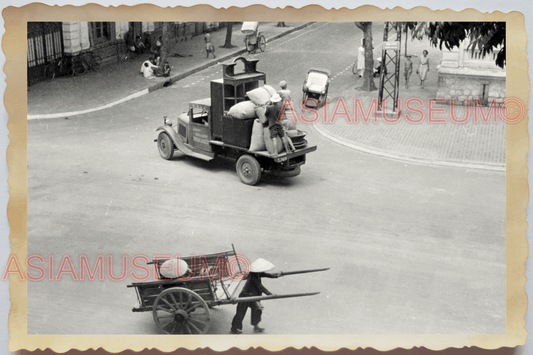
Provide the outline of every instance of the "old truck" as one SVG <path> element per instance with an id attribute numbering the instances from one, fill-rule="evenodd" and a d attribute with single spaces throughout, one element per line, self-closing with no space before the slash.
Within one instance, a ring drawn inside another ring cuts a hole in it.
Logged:
<path id="1" fill-rule="evenodd" d="M 238 57 L 233 62 L 223 63 L 223 78 L 214 80 L 210 82 L 211 97 L 193 101 L 189 103 L 188 111 L 178 115 L 176 123 L 164 116 L 164 124 L 156 129 L 158 135 L 156 140 L 159 152 L 163 159 L 171 160 L 176 150 L 183 154 L 207 161 L 213 160 L 217 157 L 232 159 L 236 162 L 236 172 L 242 182 L 248 185 L 254 185 L 258 183 L 264 171 L 282 177 L 292 177 L 300 174 L 300 168 L 306 161 L 306 154 L 317 150 L 316 145 L 310 145 L 305 139 L 306 132 L 298 130 L 296 134 L 292 134 L 291 138 L 296 150 L 292 152 L 283 152 L 274 157 L 266 151 L 249 151 L 254 118 L 246 119 L 238 119 L 228 115 L 229 109 L 234 105 L 248 99 L 246 93 L 261 86 L 266 84 L 266 74 L 257 70 L 257 59 L 247 60 L 243 57 Z M 235 69 L 239 62 L 244 63 L 244 71 L 236 73 Z"/>

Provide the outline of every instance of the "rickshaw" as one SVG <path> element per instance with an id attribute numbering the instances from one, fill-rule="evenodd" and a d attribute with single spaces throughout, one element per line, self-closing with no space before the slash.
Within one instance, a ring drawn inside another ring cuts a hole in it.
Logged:
<path id="1" fill-rule="evenodd" d="M 303 84 L 303 95 L 302 100 L 303 104 L 307 107 L 318 107 L 324 104 L 326 98 L 327 98 L 329 86 L 330 78 L 330 71 L 323 69 L 310 69 L 307 74 L 306 78 Z"/>
<path id="2" fill-rule="evenodd" d="M 259 49 L 263 52 L 266 50 L 266 40 L 263 34 L 258 31 L 258 27 L 259 23 L 257 22 L 243 22 L 242 26 L 241 31 L 245 36 L 244 42 L 246 48 L 249 53 L 252 53 Z"/>
<path id="3" fill-rule="evenodd" d="M 234 250 L 210 254 L 181 257 L 180 260 L 185 261 L 189 269 L 186 277 L 169 277 L 168 272 L 162 272 L 165 262 L 173 259 L 157 259 L 147 263 L 155 265 L 156 281 L 135 282 L 128 286 L 136 289 L 139 304 L 131 310 L 134 312 L 152 312 L 154 322 L 162 333 L 171 334 L 204 334 L 209 330 L 210 320 L 210 308 L 222 305 L 277 299 L 317 295 L 320 292 L 313 292 L 245 297 L 239 297 L 239 284 L 246 279 L 249 272 L 249 268 L 243 257 L 236 254 Z M 281 272 L 282 276 L 322 271 L 328 270 L 329 268 Z"/>

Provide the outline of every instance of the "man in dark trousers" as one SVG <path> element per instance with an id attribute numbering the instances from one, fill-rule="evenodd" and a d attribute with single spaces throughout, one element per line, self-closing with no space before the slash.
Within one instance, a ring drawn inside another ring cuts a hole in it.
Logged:
<path id="1" fill-rule="evenodd" d="M 295 147 L 289 137 L 285 134 L 284 129 L 281 124 L 282 116 L 281 112 L 282 106 L 282 100 L 279 94 L 275 93 L 270 99 L 264 107 L 259 107 L 256 109 L 256 113 L 260 121 L 267 130 L 265 130 L 265 142 L 268 152 L 273 156 L 279 155 L 277 139 L 280 139 L 287 153 L 295 151 Z M 272 144 L 269 144 L 269 139 L 271 140 Z"/>
<path id="2" fill-rule="evenodd" d="M 260 296 L 264 293 L 271 296 L 273 294 L 263 286 L 261 282 L 261 277 L 276 278 L 282 276 L 282 273 L 266 273 L 275 267 L 273 264 L 261 258 L 259 258 L 251 264 L 251 268 L 245 284 L 239 296 L 240 297 L 245 297 Z M 236 313 L 232 321 L 231 333 L 236 334 L 242 334 L 242 323 L 248 308 L 251 308 L 251 323 L 254 327 L 254 332 L 261 332 L 265 329 L 258 326 L 258 325 L 261 320 L 262 310 L 262 306 L 259 301 L 255 301 L 251 302 L 244 302 L 238 303 Z"/>

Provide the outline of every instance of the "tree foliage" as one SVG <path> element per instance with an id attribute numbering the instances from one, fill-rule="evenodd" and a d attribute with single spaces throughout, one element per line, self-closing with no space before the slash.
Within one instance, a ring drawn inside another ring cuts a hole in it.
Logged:
<path id="1" fill-rule="evenodd" d="M 460 46 L 461 42 L 467 39 L 470 41 L 468 48 L 473 54 L 477 49 L 483 57 L 497 51 L 495 64 L 503 69 L 506 63 L 506 51 L 505 46 L 506 26 L 506 22 L 418 22 L 412 33 L 412 37 L 419 39 L 426 37 L 430 40 L 431 45 L 442 50 L 443 46 L 449 50 Z"/>

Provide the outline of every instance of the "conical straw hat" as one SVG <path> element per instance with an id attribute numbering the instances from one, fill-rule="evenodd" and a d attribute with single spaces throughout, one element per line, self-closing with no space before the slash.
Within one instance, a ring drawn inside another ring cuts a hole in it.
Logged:
<path id="1" fill-rule="evenodd" d="M 251 272 L 256 272 L 256 273 L 269 271 L 275 267 L 275 265 L 264 259 L 260 258 L 256 260 L 251 264 Z"/>

